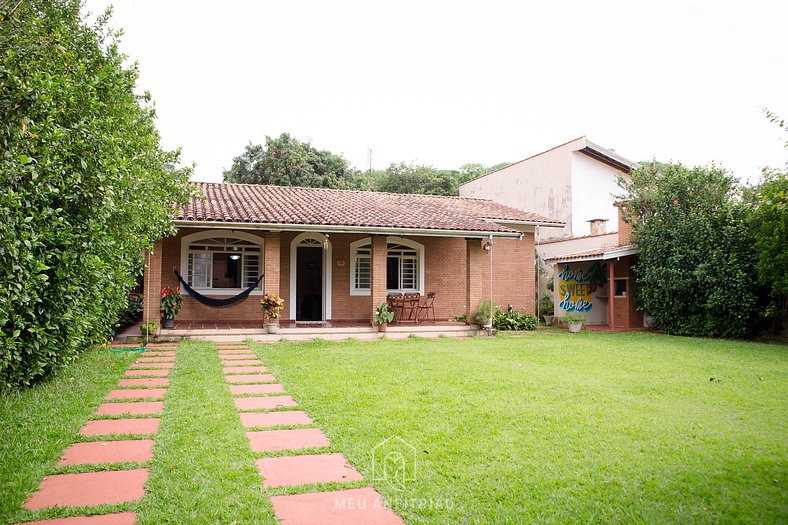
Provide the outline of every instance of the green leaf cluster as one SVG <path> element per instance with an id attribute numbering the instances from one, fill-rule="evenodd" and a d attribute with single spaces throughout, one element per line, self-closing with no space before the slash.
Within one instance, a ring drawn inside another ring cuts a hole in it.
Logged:
<path id="1" fill-rule="evenodd" d="M 714 166 L 689 168 L 679 164 L 662 164 L 654 162 L 642 166 L 631 173 L 631 181 L 620 180 L 624 193 L 618 197 L 625 202 L 625 212 L 633 226 L 636 244 L 639 250 L 639 261 L 634 269 L 639 299 L 644 310 L 653 314 L 660 328 L 671 334 L 710 337 L 741 338 L 752 336 L 757 324 L 757 289 L 754 268 L 756 260 L 754 233 L 749 226 L 749 208 L 742 200 L 741 189 L 732 175 Z"/>
<path id="2" fill-rule="evenodd" d="M 493 319 L 493 328 L 502 331 L 507 331 L 536 330 L 538 323 L 538 319 L 533 315 L 527 312 L 523 313 L 509 306 L 506 311 L 496 310 Z"/>
<path id="3" fill-rule="evenodd" d="M 126 305 L 125 290 L 132 286 L 141 269 L 141 253 L 157 239 L 173 231 L 173 205 L 187 201 L 189 169 L 176 169 L 179 153 L 163 151 L 154 123 L 155 114 L 148 94 L 136 93 L 137 65 L 127 66 L 118 46 L 118 33 L 107 28 L 109 12 L 91 24 L 80 13 L 79 0 L 30 0 L 2 4 L 0 11 L 0 251 L 0 389 L 29 384 L 71 360 L 86 346 L 103 340 L 111 333 L 119 311 Z"/>

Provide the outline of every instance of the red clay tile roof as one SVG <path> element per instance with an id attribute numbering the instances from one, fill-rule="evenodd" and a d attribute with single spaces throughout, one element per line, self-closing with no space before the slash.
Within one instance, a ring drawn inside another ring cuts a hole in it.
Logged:
<path id="1" fill-rule="evenodd" d="M 618 252 L 627 252 L 635 249 L 634 245 L 615 245 L 617 246 L 612 246 L 577 252 L 546 258 L 545 261 L 559 261 L 579 259 L 601 259 L 608 254 L 614 254 Z"/>
<path id="2" fill-rule="evenodd" d="M 188 205 L 176 210 L 176 221 L 221 222 L 290 225 L 309 225 L 403 229 L 444 230 L 479 232 L 514 232 L 510 228 L 483 220 L 490 219 L 546 224 L 563 224 L 559 221 L 481 199 L 373 192 L 263 185 L 192 182 L 205 195 L 206 199 L 192 199 Z"/>

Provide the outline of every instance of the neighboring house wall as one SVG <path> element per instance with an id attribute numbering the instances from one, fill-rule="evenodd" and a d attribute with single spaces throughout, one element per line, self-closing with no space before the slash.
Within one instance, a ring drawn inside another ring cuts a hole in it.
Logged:
<path id="1" fill-rule="evenodd" d="M 593 219 L 607 219 L 606 227 L 609 232 L 615 230 L 617 225 L 617 210 L 614 204 L 615 200 L 613 196 L 621 191 L 617 183 L 617 177 L 622 174 L 614 168 L 579 152 L 571 152 L 571 172 L 572 236 L 579 236 L 591 234 L 589 221 Z"/>
<path id="2" fill-rule="evenodd" d="M 435 318 L 446 320 L 465 313 L 467 297 L 467 242 L 482 244 L 482 240 L 467 241 L 462 238 L 410 236 L 405 238 L 424 245 L 424 293 L 436 291 Z M 492 252 L 493 300 L 504 308 L 510 303 L 520 310 L 534 312 L 534 249 L 532 233 L 525 233 L 522 240 L 510 239 L 495 239 Z M 351 262 L 350 243 L 369 237 L 359 234 L 330 234 L 332 283 L 331 298 L 333 320 L 368 321 L 371 307 L 371 296 L 350 295 Z M 184 293 L 184 305 L 177 321 L 261 321 L 260 296 L 266 291 L 259 287 L 246 301 L 224 308 L 211 308 L 201 304 Z M 151 297 L 159 297 L 161 287 L 176 287 L 180 284 L 171 269 L 175 266 L 186 279 L 186 269 L 182 268 L 181 239 L 186 235 L 207 229 L 183 228 L 176 235 L 161 241 L 161 285 L 151 284 Z M 300 232 L 269 233 L 243 230 L 261 237 L 266 246 L 275 246 L 274 239 L 279 243 L 278 271 L 279 277 L 279 293 L 286 301 L 281 320 L 290 320 L 290 268 L 291 244 Z M 480 273 L 483 281 L 480 285 L 484 299 L 489 298 L 490 252 L 482 252 Z M 278 258 L 265 256 L 269 267 L 262 268 L 267 276 L 276 274 L 276 269 L 271 267 L 271 261 Z M 158 300 L 151 306 L 152 318 L 158 320 Z"/>
<path id="3" fill-rule="evenodd" d="M 570 153 L 579 146 L 579 141 L 574 141 L 541 154 L 519 162 L 464 184 L 460 188 L 460 196 L 489 199 L 496 202 L 543 215 L 566 223 L 566 228 L 542 228 L 543 238 L 558 237 L 571 235 L 572 215 L 571 175 L 572 163 Z"/>

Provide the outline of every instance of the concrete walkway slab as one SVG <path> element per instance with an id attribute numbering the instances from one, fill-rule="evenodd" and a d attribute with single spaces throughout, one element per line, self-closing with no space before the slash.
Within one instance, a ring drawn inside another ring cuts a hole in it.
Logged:
<path id="1" fill-rule="evenodd" d="M 243 356 L 247 356 L 258 357 L 251 350 L 245 349 L 231 349 L 229 350 L 219 350 L 217 354 L 221 357 Z"/>
<path id="2" fill-rule="evenodd" d="M 44 520 L 40 520 L 25 522 L 24 525 L 136 525 L 136 514 L 132 512 L 126 512 L 124 513 L 118 513 L 89 516 L 84 516 L 65 518 L 59 518 Z"/>
<path id="3" fill-rule="evenodd" d="M 233 399 L 238 410 L 253 410 L 266 409 L 271 410 L 282 407 L 287 407 L 298 406 L 298 403 L 293 400 L 291 396 L 284 395 L 280 396 L 250 397 L 237 398 Z"/>
<path id="4" fill-rule="evenodd" d="M 129 367 L 132 369 L 170 369 L 174 368 L 174 363 L 154 363 L 136 362 Z"/>
<path id="5" fill-rule="evenodd" d="M 229 359 L 221 360 L 222 366 L 263 366 L 263 363 L 259 359 L 255 358 L 249 359 Z"/>
<path id="6" fill-rule="evenodd" d="M 266 367 L 262 366 L 227 366 L 223 368 L 224 374 L 233 374 L 256 373 L 262 373 L 268 371 Z"/>
<path id="7" fill-rule="evenodd" d="M 155 369 L 153 370 L 129 370 L 124 373 L 124 377 L 167 377 L 170 373 L 170 369 Z"/>
<path id="8" fill-rule="evenodd" d="M 342 454 L 337 453 L 333 454 L 324 454 L 274 457 L 258 459 L 256 463 L 264 479 L 263 487 L 274 487 L 317 483 L 340 482 L 363 480 L 363 476 L 353 468 Z"/>
<path id="9" fill-rule="evenodd" d="M 281 520 L 281 525 L 404 525 L 404 521 L 385 505 L 381 495 L 372 488 L 361 488 L 348 490 L 276 496 L 271 497 L 275 515 Z"/>
<path id="10" fill-rule="evenodd" d="M 106 398 L 109 399 L 132 399 L 136 398 L 141 399 L 160 399 L 164 397 L 167 391 L 167 388 L 147 388 L 143 389 L 116 389 L 110 391 Z"/>
<path id="11" fill-rule="evenodd" d="M 229 383 L 239 384 L 250 383 L 271 383 L 276 381 L 276 379 L 273 375 L 269 374 L 256 374 L 254 375 L 227 375 L 226 378 Z"/>
<path id="12" fill-rule="evenodd" d="M 164 402 L 154 401 L 145 401 L 143 402 L 124 402 L 102 403 L 96 412 L 97 415 L 119 415 L 123 414 L 136 415 L 157 415 L 162 413 L 164 409 Z"/>
<path id="13" fill-rule="evenodd" d="M 166 356 L 158 357 L 143 357 L 138 358 L 136 362 L 139 363 L 175 363 L 175 356 L 170 357 Z"/>
<path id="14" fill-rule="evenodd" d="M 77 443 L 72 445 L 64 452 L 58 465 L 62 466 L 73 465 L 94 465 L 108 463 L 137 462 L 146 462 L 152 459 L 154 441 L 150 439 L 130 440 L 108 441 Z"/>
<path id="15" fill-rule="evenodd" d="M 65 507 L 72 506 L 92 506 L 104 504 L 115 504 L 139 500 L 144 496 L 144 486 L 148 478 L 148 469 L 134 469 L 119 471 L 108 471 L 74 474 L 64 474 L 45 477 L 38 490 L 23 505 L 23 509 L 34 510 L 57 506 Z"/>
<path id="16" fill-rule="evenodd" d="M 138 378 L 136 379 L 122 379 L 118 381 L 118 386 L 123 387 L 165 387 L 169 386 L 169 380 L 165 378 Z"/>
<path id="17" fill-rule="evenodd" d="M 255 452 L 289 450 L 296 450 L 310 448 L 318 448 L 330 446 L 331 443 L 321 430 L 317 428 L 311 428 L 307 429 L 255 431 L 245 433 L 250 441 L 251 448 Z"/>
<path id="18" fill-rule="evenodd" d="M 172 357 L 176 356 L 176 352 L 174 351 L 161 350 L 161 351 L 154 350 L 152 351 L 145 351 L 141 356 L 154 357 Z"/>
<path id="19" fill-rule="evenodd" d="M 255 394 L 266 394 L 283 393 L 284 389 L 281 384 L 271 383 L 266 384 L 230 385 L 230 390 L 232 395 Z"/>
<path id="20" fill-rule="evenodd" d="M 254 427 L 269 427 L 281 425 L 309 425 L 313 424 L 313 420 L 303 411 L 277 411 L 273 412 L 256 412 L 240 413 L 241 423 L 247 428 Z"/>
<path id="21" fill-rule="evenodd" d="M 161 422 L 159 418 L 133 418 L 129 419 L 105 420 L 95 420 L 89 421 L 84 425 L 80 431 L 80 435 L 85 436 L 113 435 L 126 434 L 151 435 L 157 433 Z"/>

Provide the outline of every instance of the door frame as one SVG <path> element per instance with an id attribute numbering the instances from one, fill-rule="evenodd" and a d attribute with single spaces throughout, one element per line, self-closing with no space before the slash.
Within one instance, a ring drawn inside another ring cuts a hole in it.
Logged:
<path id="1" fill-rule="evenodd" d="M 290 319 L 296 322 L 296 310 L 297 292 L 296 288 L 297 278 L 297 249 L 302 242 L 306 240 L 311 240 L 319 242 L 323 246 L 322 271 L 322 320 L 325 321 L 332 319 L 332 302 L 331 298 L 332 286 L 332 246 L 330 241 L 327 236 L 316 232 L 304 232 L 295 237 L 291 243 L 290 256 Z M 314 244 L 305 244 L 306 247 L 315 247 Z"/>

